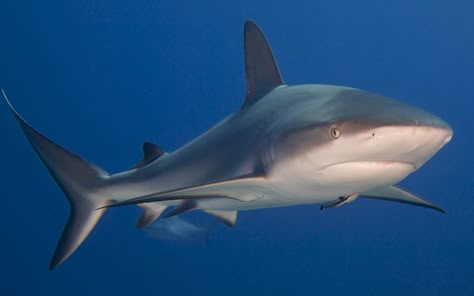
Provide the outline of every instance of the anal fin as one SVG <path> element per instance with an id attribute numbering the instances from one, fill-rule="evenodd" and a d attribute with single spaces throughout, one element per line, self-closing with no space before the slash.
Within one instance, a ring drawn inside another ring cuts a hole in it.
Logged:
<path id="1" fill-rule="evenodd" d="M 154 222 L 163 212 L 167 207 L 167 206 L 160 203 L 151 203 L 141 204 L 137 205 L 144 210 L 142 214 L 138 220 L 136 226 L 138 228 L 142 228 L 147 226 Z"/>

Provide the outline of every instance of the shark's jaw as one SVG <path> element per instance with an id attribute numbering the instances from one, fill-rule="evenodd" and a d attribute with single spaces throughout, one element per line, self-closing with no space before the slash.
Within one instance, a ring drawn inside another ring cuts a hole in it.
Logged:
<path id="1" fill-rule="evenodd" d="M 313 200 L 313 202 L 324 202 L 332 200 L 340 196 L 367 191 L 376 188 L 395 184 L 410 174 L 415 171 L 415 167 L 410 163 L 394 161 L 353 161 L 334 164 L 317 169 L 307 161 L 302 161 L 294 160 L 286 162 L 281 168 L 275 168 L 269 178 L 278 187 L 283 184 L 282 188 L 279 188 L 275 191 L 284 192 L 288 190 L 288 195 L 300 200 Z M 298 192 L 297 197 L 294 192 Z"/>
<path id="2" fill-rule="evenodd" d="M 332 165 L 320 171 L 317 178 L 324 182 L 321 186 L 335 189 L 339 192 L 332 193 L 341 196 L 354 193 L 364 192 L 371 189 L 396 184 L 410 174 L 415 171 L 414 165 L 410 163 L 397 161 L 358 161 L 356 162 L 349 162 Z"/>

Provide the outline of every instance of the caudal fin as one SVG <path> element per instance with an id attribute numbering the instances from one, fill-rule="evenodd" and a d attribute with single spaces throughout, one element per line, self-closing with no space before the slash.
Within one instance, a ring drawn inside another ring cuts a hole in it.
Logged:
<path id="1" fill-rule="evenodd" d="M 58 145 L 40 133 L 29 125 L 16 111 L 10 103 L 4 91 L 2 90 L 3 95 L 20 126 L 29 142 L 52 176 L 58 185 L 63 191 L 70 205 L 70 214 L 49 265 L 50 270 L 64 262 L 81 244 L 86 238 L 94 227 L 105 211 L 105 208 L 97 210 L 97 208 L 106 204 L 106 198 L 100 197 L 95 193 L 101 182 L 107 178 L 109 174 L 95 165 L 88 162 Z"/>

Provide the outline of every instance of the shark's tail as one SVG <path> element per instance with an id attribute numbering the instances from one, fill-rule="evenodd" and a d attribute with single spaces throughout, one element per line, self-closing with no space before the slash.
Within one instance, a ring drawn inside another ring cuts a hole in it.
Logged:
<path id="1" fill-rule="evenodd" d="M 55 250 L 49 266 L 50 270 L 54 268 L 66 260 L 81 244 L 86 238 L 103 214 L 106 209 L 95 209 L 106 204 L 108 197 L 99 196 L 95 193 L 109 174 L 96 166 L 84 160 L 53 142 L 30 126 L 26 121 L 22 119 L 9 102 L 3 90 L 2 91 L 4 96 L 12 112 L 28 140 L 39 157 L 45 165 L 53 178 L 65 194 L 70 206 L 70 212 L 69 217 Z"/>

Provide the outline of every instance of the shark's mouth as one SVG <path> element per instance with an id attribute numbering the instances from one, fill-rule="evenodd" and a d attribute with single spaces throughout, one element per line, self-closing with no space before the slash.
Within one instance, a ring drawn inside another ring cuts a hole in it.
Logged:
<path id="1" fill-rule="evenodd" d="M 374 166 L 381 167 L 386 166 L 387 168 L 390 167 L 395 166 L 399 167 L 401 166 L 406 167 L 410 167 L 413 171 L 416 170 L 416 166 L 413 164 L 409 162 L 398 161 L 390 160 L 379 160 L 375 161 L 364 161 L 344 162 L 338 163 L 327 166 L 327 168 L 329 168 L 341 166 L 350 166 L 371 167 L 376 167 Z"/>
<path id="2" fill-rule="evenodd" d="M 412 168 L 414 170 L 416 169 L 415 165 L 413 163 L 401 161 L 395 161 L 388 160 L 384 161 L 378 161 L 360 162 L 370 164 L 382 166 L 408 166 Z"/>
<path id="3" fill-rule="evenodd" d="M 318 173 L 317 178 L 318 183 L 324 186 L 332 187 L 337 185 L 341 192 L 349 193 L 360 192 L 365 192 L 374 188 L 384 187 L 396 184 L 415 171 L 415 167 L 412 163 L 400 161 L 386 160 L 377 161 L 359 161 L 339 163 L 327 167 Z"/>

